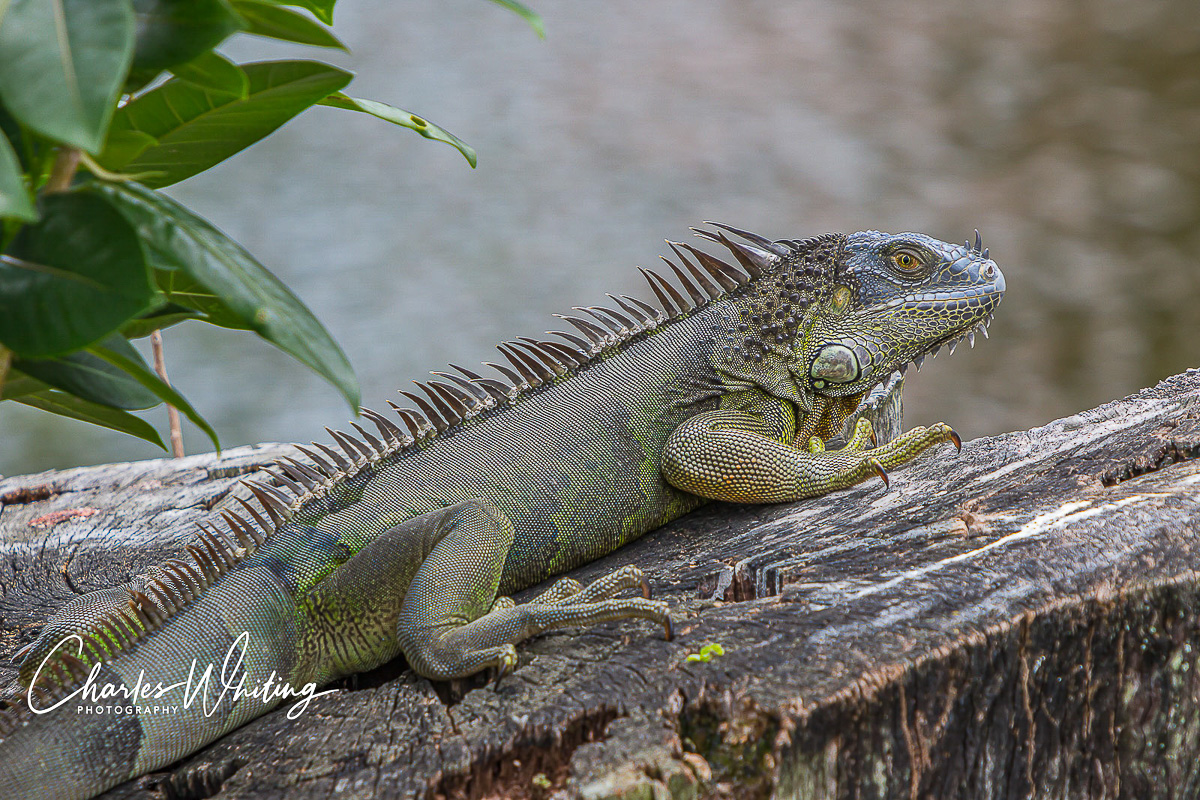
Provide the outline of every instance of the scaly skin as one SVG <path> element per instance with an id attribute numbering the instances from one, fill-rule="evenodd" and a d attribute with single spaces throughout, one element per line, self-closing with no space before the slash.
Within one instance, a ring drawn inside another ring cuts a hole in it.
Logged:
<path id="1" fill-rule="evenodd" d="M 26 655 L 21 674 L 27 690 L 18 708 L 0 713 L 0 797 L 85 798 L 131 777 L 165 766 L 282 702 L 296 703 L 269 690 L 285 685 L 305 698 L 329 680 L 376 666 L 402 653 L 417 673 L 436 679 L 516 668 L 516 643 L 543 630 L 640 616 L 671 628 L 665 603 L 617 593 L 647 585 L 638 569 L 626 567 L 586 588 L 564 578 L 532 602 L 516 606 L 505 595 L 596 558 L 712 499 L 775 503 L 823 494 L 885 472 L 958 435 L 943 424 L 916 429 L 875 448 L 865 420 L 842 450 L 824 449 L 868 390 L 892 371 L 972 332 L 989 318 L 1004 290 L 1003 278 L 981 247 L 949 245 L 918 234 L 859 233 L 777 243 L 725 227 L 750 243 L 735 243 L 722 232 L 701 234 L 729 248 L 749 276 L 699 250 L 671 245 L 690 272 L 675 271 L 692 303 L 654 273 L 647 276 L 668 313 L 614 297 L 621 310 L 587 312 L 599 322 L 567 318 L 581 333 L 561 335 L 567 343 L 510 343 L 505 383 L 466 374 L 425 390 L 432 400 L 409 396 L 425 413 L 400 411 L 404 428 L 371 413 L 380 437 L 334 435 L 344 452 L 304 450 L 308 461 L 281 462 L 274 485 L 250 486 L 262 508 L 224 517 L 228 528 L 206 527 L 187 559 L 170 562 L 127 585 L 81 597 L 52 618 Z M 78 695 L 94 668 L 93 687 L 171 687 L 142 695 L 135 714 L 96 713 L 118 701 Z M 244 674 L 243 690 L 267 695 L 235 697 L 221 688 Z M 197 664 L 190 702 L 185 683 L 192 663 Z M 216 675 L 206 684 L 199 680 L 210 663 Z"/>

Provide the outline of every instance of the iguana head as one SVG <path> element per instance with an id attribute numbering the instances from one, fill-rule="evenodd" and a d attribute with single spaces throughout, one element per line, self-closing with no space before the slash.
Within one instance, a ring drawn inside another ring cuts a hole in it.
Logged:
<path id="1" fill-rule="evenodd" d="M 1006 289 L 1003 276 L 976 235 L 975 244 L 953 245 L 916 233 L 890 234 L 872 231 L 846 235 L 837 265 L 827 277 L 830 283 L 809 324 L 794 343 L 789 368 L 798 384 L 813 392 L 838 398 L 860 394 L 897 369 L 969 336 L 973 342 L 975 329 L 984 330 Z"/>
<path id="2" fill-rule="evenodd" d="M 815 394 L 833 398 L 853 398 L 871 389 L 894 371 L 922 361 L 925 356 L 985 329 L 1006 288 L 1003 276 L 976 235 L 975 244 L 953 245 L 916 233 L 890 234 L 875 231 L 825 235 L 803 240 L 772 240 L 729 226 L 711 222 L 721 230 L 715 233 L 696 229 L 700 236 L 729 248 L 751 279 L 742 281 L 730 304 L 713 310 L 715 363 L 730 384 L 749 383 L 808 409 Z M 701 279 L 701 269 L 729 284 L 731 267 L 687 245 L 671 244 L 682 260 L 681 246 L 696 256 L 698 266 L 683 260 L 691 274 Z M 671 268 L 698 301 L 700 292 L 673 263 Z M 725 231 L 747 241 L 730 240 Z"/>

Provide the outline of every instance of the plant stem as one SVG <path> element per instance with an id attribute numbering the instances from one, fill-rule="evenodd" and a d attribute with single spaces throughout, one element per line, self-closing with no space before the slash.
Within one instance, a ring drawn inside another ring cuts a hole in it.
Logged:
<path id="1" fill-rule="evenodd" d="M 171 446 L 173 458 L 182 458 L 184 454 L 180 414 L 174 406 L 167 404 Z M 161 330 L 155 330 L 151 335 L 151 341 L 155 371 L 161 380 L 170 387 L 170 382 L 166 371 Z"/>
<path id="2" fill-rule="evenodd" d="M 49 177 L 43 189 L 44 194 L 50 194 L 63 192 L 70 188 L 71 182 L 78 167 L 82 153 L 78 148 L 64 146 L 59 148 Z"/>
<path id="3" fill-rule="evenodd" d="M 0 396 L 2 396 L 5 382 L 8 373 L 11 366 L 12 358 L 12 352 L 0 343 Z"/>

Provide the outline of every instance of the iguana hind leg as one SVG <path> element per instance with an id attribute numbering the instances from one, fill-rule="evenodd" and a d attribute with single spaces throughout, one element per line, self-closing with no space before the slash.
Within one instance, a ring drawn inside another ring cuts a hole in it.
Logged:
<path id="1" fill-rule="evenodd" d="M 403 594 L 399 607 L 390 612 L 396 642 L 413 669 L 426 677 L 441 679 L 466 676 L 493 666 L 506 673 L 516 666 L 515 644 L 545 630 L 636 617 L 651 619 L 670 629 L 666 603 L 640 598 L 608 599 L 613 592 L 643 582 L 639 571 L 624 568 L 598 581 L 599 590 L 582 589 L 573 579 L 563 579 L 533 602 L 519 605 L 495 596 L 514 533 L 512 524 L 502 512 L 486 500 L 472 500 L 407 520 L 378 537 L 313 590 L 309 618 L 340 621 L 326 631 L 331 657 L 355 651 L 362 654 L 331 667 L 326 674 L 341 674 L 363 668 L 386 653 L 374 643 L 364 647 L 346 641 L 349 625 L 363 632 L 353 636 L 366 642 L 379 639 L 368 632 L 382 627 L 389 614 L 386 593 Z M 599 602 L 577 602 L 579 594 Z"/>

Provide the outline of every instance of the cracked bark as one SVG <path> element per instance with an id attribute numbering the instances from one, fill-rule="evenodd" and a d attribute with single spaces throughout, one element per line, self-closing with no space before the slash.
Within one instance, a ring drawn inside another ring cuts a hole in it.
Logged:
<path id="1" fill-rule="evenodd" d="M 665 643 L 648 624 L 629 622 L 543 636 L 521 648 L 521 668 L 496 688 L 479 678 L 434 686 L 395 663 L 346 681 L 293 722 L 281 710 L 264 716 L 164 772 L 113 789 L 107 799 L 162 797 L 152 786 L 170 780 L 175 794 L 229 798 L 388 797 L 658 798 L 663 797 L 1192 797 L 1200 793 L 1200 580 L 1200 371 L 1191 371 L 1127 398 L 1036 429 L 968 442 L 957 458 L 949 447 L 893 473 L 890 492 L 877 481 L 815 501 L 770 507 L 711 505 L 573 573 L 584 583 L 627 562 L 641 565 L 676 610 L 677 640 Z M 244 475 L 287 449 L 265 445 L 206 456 L 81 469 L 0 480 L 0 653 L 9 654 L 34 636 L 43 620 L 72 594 L 114 584 L 181 549 L 191 525 Z M 35 530 L 32 520 L 85 506 L 99 512 Z M 726 653 L 703 664 L 685 659 L 708 643 L 721 643 Z M 0 657 L 0 686 L 11 684 L 15 669 Z"/>

